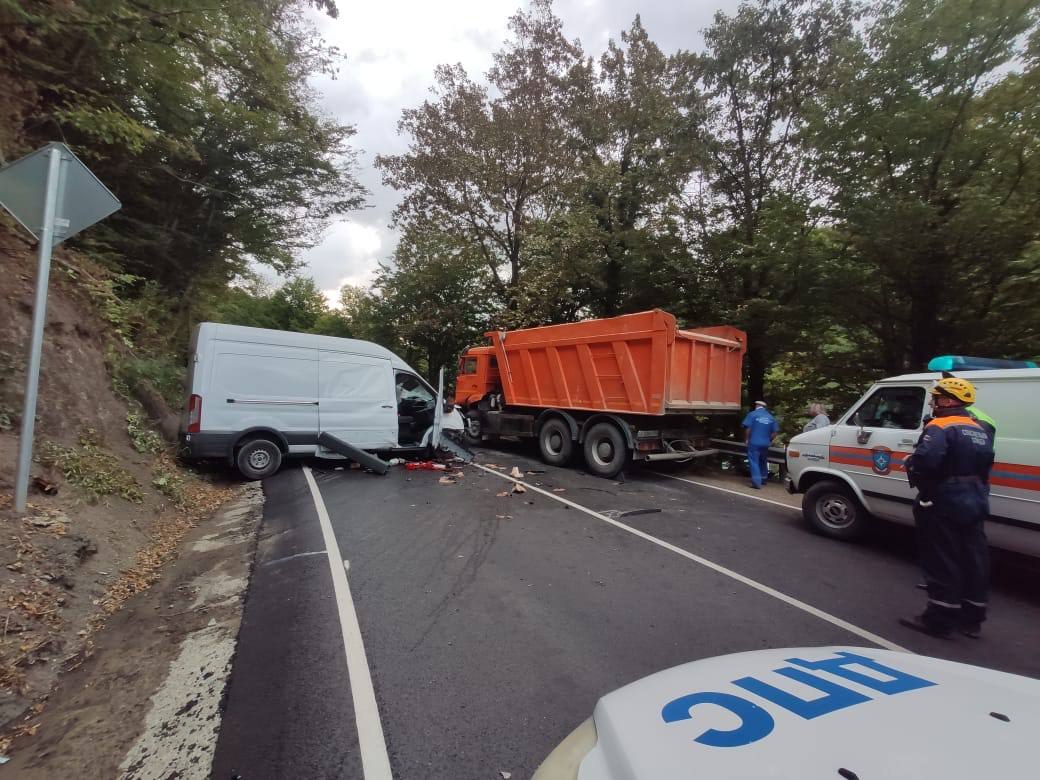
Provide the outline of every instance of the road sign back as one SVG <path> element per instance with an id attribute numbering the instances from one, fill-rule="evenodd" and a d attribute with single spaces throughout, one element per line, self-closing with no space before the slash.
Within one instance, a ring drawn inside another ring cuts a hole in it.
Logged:
<path id="1" fill-rule="evenodd" d="M 54 225 L 54 244 L 59 243 L 99 221 L 120 208 L 120 202 L 63 143 L 51 143 L 0 170 L 0 203 L 38 240 L 43 227 L 45 190 L 50 149 L 57 148 L 61 153 L 61 160 Z"/>

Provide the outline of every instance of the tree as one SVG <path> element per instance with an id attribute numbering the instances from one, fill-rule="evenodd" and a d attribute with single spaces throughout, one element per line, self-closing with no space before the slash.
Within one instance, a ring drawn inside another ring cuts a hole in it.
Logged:
<path id="1" fill-rule="evenodd" d="M 492 290 L 503 305 L 515 309 L 519 302 L 527 257 L 526 244 L 531 228 L 540 221 L 552 222 L 563 205 L 563 189 L 574 176 L 576 155 L 571 131 L 567 124 L 571 79 L 580 69 L 582 54 L 579 44 L 565 40 L 559 19 L 553 15 L 550 0 L 534 0 L 531 12 L 519 12 L 509 22 L 513 38 L 494 57 L 494 63 L 487 75 L 488 87 L 474 82 L 460 65 L 438 67 L 433 100 L 403 112 L 398 131 L 412 137 L 407 153 L 376 158 L 386 184 L 405 193 L 395 213 L 395 225 L 425 232 L 456 236 L 466 244 L 466 254 L 482 258 Z"/>
<path id="2" fill-rule="evenodd" d="M 1040 272 L 1037 244 L 1040 232 L 1038 157 L 1040 88 L 1038 9 L 1033 0 L 906 0 L 883 3 L 866 31 L 843 59 L 832 89 L 820 99 L 814 125 L 814 140 L 833 193 L 833 213 L 849 247 L 834 294 L 848 323 L 871 334 L 867 346 L 887 373 L 923 368 L 929 358 L 939 353 L 977 351 L 987 355 L 1032 356 L 1040 335 L 1034 289 Z"/>
<path id="3" fill-rule="evenodd" d="M 483 340 L 493 306 L 489 296 L 491 274 L 483 259 L 469 243 L 451 235 L 432 233 L 426 230 L 411 230 L 403 234 L 394 255 L 394 265 L 383 267 L 374 285 L 379 294 L 378 305 L 379 316 L 394 330 L 397 344 L 403 355 L 435 384 L 439 368 L 446 367 L 449 378 L 454 377 L 458 356 L 466 348 Z"/>
<path id="4" fill-rule="evenodd" d="M 15 153 L 56 137 L 65 139 L 120 198 L 124 207 L 77 244 L 118 268 L 159 284 L 171 294 L 170 305 L 182 313 L 178 339 L 185 340 L 194 301 L 246 273 L 255 261 L 285 274 L 295 268 L 300 250 L 312 245 L 331 216 L 360 206 L 363 192 L 353 175 L 352 128 L 324 118 L 313 110 L 308 75 L 329 70 L 336 52 L 325 47 L 302 18 L 303 0 L 234 0 L 205 4 L 174 0 L 90 0 L 76 4 L 47 0 L 9 0 L 0 6 L 0 50 L 4 54 L 0 77 L 11 75 L 22 86 L 0 138 Z M 315 5 L 334 14 L 332 0 L 318 0 Z"/>
<path id="5" fill-rule="evenodd" d="M 662 278 L 686 252 L 677 238 L 679 197 L 696 164 L 688 121 L 677 100 L 676 75 L 669 60 L 649 37 L 638 15 L 618 43 L 612 39 L 599 61 L 598 80 L 587 82 L 595 86 L 587 95 L 578 91 L 571 112 L 579 132 L 582 168 L 571 207 L 572 215 L 587 213 L 591 221 L 592 245 L 587 249 L 594 271 L 589 281 L 589 304 L 595 313 L 607 316 L 654 305 L 667 305 L 673 293 L 671 282 Z"/>
<path id="6" fill-rule="evenodd" d="M 762 398 L 770 356 L 786 347 L 774 325 L 791 317 L 789 308 L 800 296 L 801 288 L 793 281 L 811 272 L 804 266 L 810 257 L 790 252 L 802 237 L 811 236 L 817 219 L 812 209 L 815 194 L 813 172 L 799 138 L 808 102 L 827 85 L 839 48 L 852 34 L 853 11 L 849 3 L 822 0 L 759 0 L 742 4 L 731 18 L 719 13 L 705 35 L 705 54 L 679 54 L 675 61 L 686 97 L 685 108 L 700 148 L 702 173 L 690 182 L 687 215 L 695 262 L 690 302 L 697 304 L 687 312 L 688 319 L 700 320 L 707 315 L 740 325 L 748 332 L 748 395 Z M 776 241 L 786 244 L 781 252 Z"/>

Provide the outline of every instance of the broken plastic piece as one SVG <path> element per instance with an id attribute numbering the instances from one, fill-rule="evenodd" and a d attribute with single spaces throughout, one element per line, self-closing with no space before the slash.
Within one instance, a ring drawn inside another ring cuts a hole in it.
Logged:
<path id="1" fill-rule="evenodd" d="M 421 470 L 442 471 L 446 471 L 448 466 L 428 460 L 424 461 L 410 462 L 406 464 L 406 470 Z"/>

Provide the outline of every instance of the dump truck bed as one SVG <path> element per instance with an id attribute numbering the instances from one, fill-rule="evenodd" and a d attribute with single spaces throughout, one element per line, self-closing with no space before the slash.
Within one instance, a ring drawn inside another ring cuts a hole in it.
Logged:
<path id="1" fill-rule="evenodd" d="M 732 412 L 740 409 L 741 364 L 747 338 L 741 330 L 727 326 L 682 331 L 671 314 L 657 309 L 618 317 L 511 331 L 495 331 L 487 334 L 494 347 L 507 405 L 657 415 L 673 412 Z"/>

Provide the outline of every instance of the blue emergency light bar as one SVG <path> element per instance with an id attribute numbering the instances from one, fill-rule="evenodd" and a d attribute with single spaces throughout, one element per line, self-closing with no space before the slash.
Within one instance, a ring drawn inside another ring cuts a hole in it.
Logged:
<path id="1" fill-rule="evenodd" d="M 996 369 L 1012 369 L 1037 368 L 1037 362 L 1025 360 L 1012 360 L 974 357 L 948 355 L 936 357 L 930 360 L 927 366 L 927 371 L 962 371 Z"/>

